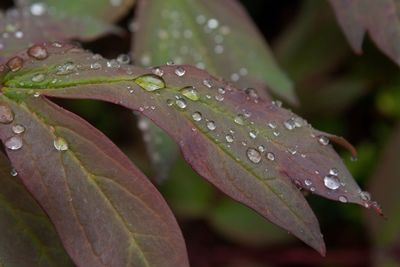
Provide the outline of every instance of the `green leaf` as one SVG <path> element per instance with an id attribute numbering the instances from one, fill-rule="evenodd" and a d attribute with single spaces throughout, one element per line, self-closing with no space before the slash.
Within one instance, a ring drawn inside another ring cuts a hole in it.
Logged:
<path id="1" fill-rule="evenodd" d="M 343 0 L 329 0 L 334 9 L 340 25 L 352 47 L 357 53 L 362 53 L 362 45 L 364 37 L 368 31 L 370 37 L 380 49 L 386 55 L 399 65 L 400 63 L 400 52 L 399 1 L 397 0 L 382 0 L 378 1 L 374 0 L 355 0 L 351 1 Z"/>
<path id="2" fill-rule="evenodd" d="M 19 180 L 17 172 L 11 168 L 8 160 L 3 153 L 0 153 L 0 229 L 2 229 L 0 240 L 0 266 L 9 267 L 18 267 L 33 266 L 37 267 L 52 266 L 74 266 L 65 251 L 61 244 L 53 226 L 44 212 L 37 204 L 30 194 L 26 190 Z"/>
<path id="3" fill-rule="evenodd" d="M 20 175 L 24 183 L 44 209 L 55 226 L 68 253 L 78 266 L 140 266 L 149 267 L 174 266 L 184 267 L 188 266 L 184 241 L 176 221 L 162 197 L 144 175 L 102 134 L 83 120 L 43 98 L 28 97 L 21 102 L 15 102 L 3 96 L 0 102 L 4 116 L 10 108 L 14 114 L 12 124 L 0 124 L 0 135 L 13 165 Z M 25 130 L 21 135 L 11 128 L 15 125 L 25 126 Z"/>
<path id="4" fill-rule="evenodd" d="M 164 64 L 171 60 L 178 64 L 191 64 L 208 71 L 212 74 L 233 81 L 239 88 L 257 87 L 262 94 L 266 84 L 274 94 L 292 103 L 297 102 L 292 83 L 277 65 L 270 49 L 243 8 L 237 1 L 229 0 L 222 0 L 218 1 L 208 0 L 195 1 L 185 0 L 151 1 L 139 1 L 137 15 L 137 27 L 135 35 L 141 38 L 134 38 L 133 48 L 135 58 L 144 66 Z"/>
<path id="5" fill-rule="evenodd" d="M 125 65 L 118 66 L 110 64 L 104 59 L 72 46 L 56 47 L 44 44 L 40 46 L 50 54 L 46 60 L 33 60 L 24 52 L 9 60 L 0 77 L 3 77 L 3 94 L 13 99 L 23 99 L 28 96 L 40 94 L 57 97 L 97 99 L 119 104 L 140 112 L 166 131 L 179 145 L 184 157 L 195 170 L 226 194 L 252 208 L 274 223 L 286 229 L 324 254 L 324 245 L 316 218 L 301 193 L 295 185 L 331 199 L 371 206 L 372 202 L 365 197 L 340 158 L 329 144 L 329 140 L 350 146 L 341 138 L 315 130 L 307 122 L 291 112 L 280 107 L 279 103 L 266 101 L 260 98 L 254 90 L 241 91 L 226 82 L 211 76 L 206 72 L 187 65 L 177 66 L 164 66 L 151 70 Z M 7 70 L 10 66 L 14 71 Z"/>

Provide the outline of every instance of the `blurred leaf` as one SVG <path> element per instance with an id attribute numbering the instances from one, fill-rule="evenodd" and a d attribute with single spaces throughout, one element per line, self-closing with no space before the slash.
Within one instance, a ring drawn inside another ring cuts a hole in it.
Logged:
<path id="1" fill-rule="evenodd" d="M 386 116 L 397 119 L 400 119 L 400 80 L 397 79 L 395 82 L 387 84 L 380 89 L 376 98 L 376 106 L 379 112 Z"/>
<path id="2" fill-rule="evenodd" d="M 0 227 L 1 231 L 0 244 L 0 266 L 9 267 L 22 267 L 33 266 L 37 267 L 52 266 L 74 266 L 61 244 L 53 226 L 46 215 L 20 182 L 16 172 L 11 168 L 7 158 L 1 151 L 0 154 Z M 9 174 L 12 171 L 14 175 Z"/>
<path id="3" fill-rule="evenodd" d="M 163 183 L 160 189 L 167 200 L 171 208 L 177 216 L 192 219 L 198 219 L 206 216 L 208 212 L 212 209 L 212 201 L 215 196 L 214 189 L 205 181 L 193 171 L 190 167 L 183 159 L 179 159 L 174 166 L 171 171 L 169 179 Z"/>
<path id="4" fill-rule="evenodd" d="M 240 88 L 255 87 L 264 90 L 264 82 L 274 94 L 292 103 L 297 101 L 291 82 L 277 65 L 269 48 L 242 6 L 235 0 L 201 0 L 197 1 L 187 0 L 178 0 L 162 1 L 150 0 L 148 1 L 139 1 L 135 36 L 140 38 L 134 38 L 134 56 L 144 66 L 164 64 L 171 60 L 178 64 L 191 64 L 208 71 L 212 74 L 235 82 Z"/>
<path id="5" fill-rule="evenodd" d="M 274 244 L 284 242 L 292 238 L 286 232 L 267 222 L 258 214 L 242 205 L 229 199 L 223 199 L 213 208 L 209 216 L 209 222 L 218 232 L 227 238 L 243 245 L 257 246 L 261 246 L 269 244 Z"/>
<path id="6" fill-rule="evenodd" d="M 354 0 L 350 1 L 346 0 L 329 0 L 334 9 L 340 25 L 352 47 L 357 53 L 362 53 L 362 45 L 364 37 L 367 32 L 376 45 L 389 57 L 398 64 L 400 64 L 400 22 L 399 18 L 400 10 L 400 1 L 396 0 L 382 0 L 378 1 L 374 0 Z"/>
<path id="7" fill-rule="evenodd" d="M 162 197 L 144 175 L 102 134 L 80 118 L 66 111 L 43 98 L 28 97 L 18 103 L 1 96 L 2 115 L 7 114 L 6 110 L 11 109 L 14 115 L 13 124 L 26 127 L 22 135 L 17 135 L 10 124 L 0 124 L 0 135 L 13 165 L 20 175 L 24 183 L 46 212 L 55 226 L 68 253 L 78 266 L 135 266 L 157 267 L 161 266 L 184 267 L 188 265 L 184 241 L 174 217 Z"/>
<path id="8" fill-rule="evenodd" d="M 400 260 L 397 253 L 400 246 L 400 212 L 399 192 L 400 184 L 400 166 L 399 161 L 400 155 L 399 151 L 400 143 L 400 125 L 398 125 L 393 135 L 389 140 L 385 149 L 382 155 L 375 173 L 371 178 L 369 188 L 371 192 L 380 202 L 384 211 L 385 215 L 388 219 L 384 220 L 376 217 L 369 213 L 366 214 L 366 223 L 369 228 L 371 236 L 375 249 L 374 253 L 376 257 L 376 266 L 400 266 Z"/>

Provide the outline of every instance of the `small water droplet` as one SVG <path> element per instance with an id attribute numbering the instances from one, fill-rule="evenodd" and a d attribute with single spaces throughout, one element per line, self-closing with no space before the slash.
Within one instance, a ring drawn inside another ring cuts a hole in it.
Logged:
<path id="1" fill-rule="evenodd" d="M 278 128 L 277 127 L 277 124 L 274 122 L 270 122 L 267 124 L 269 128 L 274 129 Z"/>
<path id="2" fill-rule="evenodd" d="M 284 123 L 285 128 L 289 130 L 292 130 L 296 128 L 296 126 L 295 122 L 293 118 L 286 120 Z"/>
<path id="3" fill-rule="evenodd" d="M 312 185 L 312 181 L 308 179 L 307 178 L 304 182 L 305 185 L 309 187 L 310 186 Z"/>
<path id="4" fill-rule="evenodd" d="M 329 170 L 329 174 L 334 176 L 338 176 L 338 169 L 334 168 L 332 168 Z"/>
<path id="5" fill-rule="evenodd" d="M 207 124 L 206 123 L 208 129 L 212 131 L 216 129 L 216 125 L 214 121 L 208 121 Z"/>
<path id="6" fill-rule="evenodd" d="M 319 137 L 318 135 L 318 141 L 320 144 L 325 146 L 329 144 L 329 139 L 328 137 L 324 135 L 320 135 Z"/>
<path id="7" fill-rule="evenodd" d="M 13 72 L 15 72 L 19 70 L 23 67 L 23 59 L 18 56 L 11 58 L 6 64 L 10 69 Z"/>
<path id="8" fill-rule="evenodd" d="M 233 136 L 229 134 L 225 136 L 225 138 L 228 143 L 232 143 L 234 140 Z"/>
<path id="9" fill-rule="evenodd" d="M 120 54 L 117 58 L 117 62 L 121 64 L 125 64 L 125 65 L 130 63 L 131 59 L 130 59 L 129 55 L 125 54 Z"/>
<path id="10" fill-rule="evenodd" d="M 25 131 L 25 127 L 19 124 L 14 125 L 12 127 L 12 131 L 16 134 L 20 134 L 24 132 Z"/>
<path id="11" fill-rule="evenodd" d="M 247 88 L 246 87 L 245 92 L 249 97 L 254 98 L 258 98 L 258 94 L 256 90 L 257 89 L 251 88 Z"/>
<path id="12" fill-rule="evenodd" d="M 324 177 L 324 184 L 328 189 L 335 190 L 339 188 L 340 187 L 340 183 L 339 178 L 338 180 L 337 176 L 336 176 L 329 174 L 328 175 Z"/>
<path id="13" fill-rule="evenodd" d="M 61 65 L 57 66 L 56 74 L 59 75 L 67 75 L 77 71 L 76 65 L 72 62 L 67 62 Z"/>
<path id="14" fill-rule="evenodd" d="M 257 164 L 258 163 L 261 161 L 261 155 L 259 151 L 253 148 L 248 148 L 246 153 L 249 160 L 252 162 Z"/>
<path id="15" fill-rule="evenodd" d="M 40 45 L 34 45 L 28 49 L 28 55 L 38 60 L 43 60 L 47 58 L 48 56 L 48 52 L 46 48 Z"/>
<path id="16" fill-rule="evenodd" d="M 268 152 L 266 155 L 266 158 L 271 161 L 274 161 L 275 160 L 275 156 L 272 152 Z"/>
<path id="17" fill-rule="evenodd" d="M 261 146 L 258 146 L 258 150 L 261 152 L 265 152 L 265 147 L 263 145 L 259 145 Z"/>
<path id="18" fill-rule="evenodd" d="M 0 123 L 6 124 L 11 123 L 14 119 L 14 115 L 10 107 L 4 105 L 0 105 Z"/>
<path id="19" fill-rule="evenodd" d="M 18 175 L 18 171 L 17 173 L 16 169 L 12 168 L 10 172 L 10 175 L 14 177 L 16 177 Z"/>
<path id="20" fill-rule="evenodd" d="M 218 93 L 215 97 L 215 98 L 217 101 L 222 102 L 224 100 L 224 96 L 219 94 Z"/>
<path id="21" fill-rule="evenodd" d="M 146 74 L 135 79 L 136 84 L 147 91 L 151 92 L 154 91 L 164 88 L 165 88 L 165 83 L 163 79 L 156 75 L 150 74 Z"/>
<path id="22" fill-rule="evenodd" d="M 61 137 L 57 137 L 54 141 L 53 143 L 55 148 L 56 148 L 56 150 L 60 151 L 64 151 L 68 150 L 68 144 L 65 139 Z"/>
<path id="23" fill-rule="evenodd" d="M 339 201 L 343 203 L 347 203 L 348 201 L 346 197 L 344 196 L 339 196 Z"/>
<path id="24" fill-rule="evenodd" d="M 364 191 L 361 191 L 360 194 L 361 199 L 365 201 L 369 201 L 371 200 L 371 196 L 368 192 Z"/>
<path id="25" fill-rule="evenodd" d="M 45 75 L 41 73 L 37 74 L 36 74 L 32 77 L 31 81 L 32 79 L 32 82 L 40 82 L 44 81 L 45 77 Z"/>
<path id="26" fill-rule="evenodd" d="M 187 103 L 186 103 L 185 99 L 181 98 L 177 98 L 179 99 L 176 99 L 175 104 L 181 109 L 185 109 L 187 107 Z"/>
<path id="27" fill-rule="evenodd" d="M 156 67 L 152 69 L 152 73 L 158 76 L 162 77 L 164 75 L 164 71 L 160 68 L 158 67 Z"/>
<path id="28" fill-rule="evenodd" d="M 180 77 L 181 77 L 185 75 L 186 71 L 182 66 L 178 66 L 175 70 L 175 74 Z"/>
<path id="29" fill-rule="evenodd" d="M 212 84 L 211 80 L 206 79 L 204 80 L 203 81 L 203 85 L 209 88 L 213 87 L 212 86 Z"/>
<path id="30" fill-rule="evenodd" d="M 234 121 L 236 124 L 243 125 L 245 124 L 245 120 L 244 115 L 240 114 L 238 114 L 234 119 Z"/>
<path id="31" fill-rule="evenodd" d="M 183 95 L 189 99 L 193 101 L 198 101 L 200 98 L 200 96 L 197 90 L 192 86 L 190 86 L 183 88 L 181 91 L 182 95 Z"/>
<path id="32" fill-rule="evenodd" d="M 221 87 L 219 88 L 218 89 L 218 93 L 222 95 L 225 94 L 225 89 Z"/>
<path id="33" fill-rule="evenodd" d="M 91 63 L 90 68 L 94 70 L 97 70 L 102 68 L 102 65 L 98 62 L 93 62 L 95 63 Z"/>
<path id="34" fill-rule="evenodd" d="M 6 140 L 5 143 L 6 148 L 10 149 L 11 150 L 18 150 L 23 146 L 23 142 L 21 137 L 17 135 L 15 136 L 13 136 Z"/>
<path id="35" fill-rule="evenodd" d="M 198 122 L 202 120 L 202 114 L 199 112 L 194 112 L 192 115 L 193 120 Z"/>
<path id="36" fill-rule="evenodd" d="M 252 139 L 255 139 L 257 136 L 257 132 L 255 131 L 251 131 L 250 130 L 249 135 Z"/>

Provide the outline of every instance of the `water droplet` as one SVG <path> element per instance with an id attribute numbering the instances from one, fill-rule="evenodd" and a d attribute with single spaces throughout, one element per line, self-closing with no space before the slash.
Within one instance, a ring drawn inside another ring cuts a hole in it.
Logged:
<path id="1" fill-rule="evenodd" d="M 204 80 L 202 81 L 204 82 L 202 82 L 204 86 L 208 87 L 209 88 L 213 87 L 212 86 L 212 84 L 211 80 L 206 80 L 208 79 Z"/>
<path id="2" fill-rule="evenodd" d="M 148 74 L 139 77 L 135 79 L 135 81 L 139 86 L 147 91 L 151 91 L 149 92 L 155 91 L 160 89 L 165 88 L 165 83 L 163 79 L 158 76 L 150 74 Z"/>
<path id="3" fill-rule="evenodd" d="M 57 69 L 56 74 L 59 75 L 67 75 L 72 73 L 76 71 L 77 70 L 76 65 L 72 62 L 67 62 L 61 65 L 57 66 Z"/>
<path id="4" fill-rule="evenodd" d="M 188 86 L 188 87 L 183 88 L 181 92 L 184 96 L 193 101 L 198 101 L 200 98 L 200 96 L 197 90 L 192 86 Z"/>
<path id="5" fill-rule="evenodd" d="M 12 131 L 16 134 L 20 134 L 24 132 L 25 131 L 25 127 L 19 124 L 14 125 L 12 127 Z"/>
<path id="6" fill-rule="evenodd" d="M 216 29 L 219 25 L 218 19 L 217 21 L 215 18 L 212 18 L 208 20 L 207 24 L 208 28 L 212 29 Z"/>
<path id="7" fill-rule="evenodd" d="M 181 109 L 185 109 L 187 107 L 187 103 L 186 103 L 185 99 L 181 98 L 178 98 L 175 102 L 176 105 Z"/>
<path id="8" fill-rule="evenodd" d="M 305 185 L 309 187 L 310 186 L 312 185 L 312 181 L 308 179 L 307 178 L 304 182 Z"/>
<path id="9" fill-rule="evenodd" d="M 218 93 L 222 95 L 223 94 L 225 94 L 225 89 L 220 87 L 219 89 L 218 87 Z"/>
<path id="10" fill-rule="evenodd" d="M 54 143 L 53 143 L 55 148 L 59 151 L 64 151 L 68 150 L 68 144 L 65 139 L 61 137 L 57 137 L 54 141 Z"/>
<path id="11" fill-rule="evenodd" d="M 180 77 L 184 76 L 186 72 L 186 70 L 181 66 L 177 67 L 175 70 L 175 74 Z"/>
<path id="12" fill-rule="evenodd" d="M 91 64 L 90 67 L 92 69 L 97 70 L 102 68 L 102 66 L 99 62 L 95 62 Z"/>
<path id="13" fill-rule="evenodd" d="M 0 105 L 0 123 L 6 124 L 11 123 L 14 119 L 14 115 L 10 107 L 4 105 Z"/>
<path id="14" fill-rule="evenodd" d="M 328 137 L 324 135 L 320 135 L 319 137 L 318 135 L 318 141 L 320 144 L 325 146 L 329 144 L 329 139 Z"/>
<path id="15" fill-rule="evenodd" d="M 371 197 L 369 193 L 365 191 L 361 191 L 360 194 L 361 199 L 365 201 L 370 201 L 371 199 Z"/>
<path id="16" fill-rule="evenodd" d="M 214 121 L 208 121 L 207 124 L 207 128 L 212 131 L 216 129 L 216 126 Z"/>
<path id="17" fill-rule="evenodd" d="M 257 136 L 257 132 L 255 131 L 251 131 L 250 130 L 249 135 L 252 139 L 255 139 Z"/>
<path id="18" fill-rule="evenodd" d="M 14 177 L 16 177 L 18 175 L 18 171 L 17 173 L 16 169 L 12 168 L 10 172 L 10 175 Z"/>
<path id="19" fill-rule="evenodd" d="M 121 64 L 125 64 L 125 65 L 130 63 L 131 59 L 130 59 L 129 55 L 125 54 L 120 54 L 117 58 L 117 62 Z"/>
<path id="20" fill-rule="evenodd" d="M 245 120 L 244 115 L 241 114 L 237 115 L 234 119 L 234 121 L 236 124 L 243 125 L 245 124 Z"/>
<path id="21" fill-rule="evenodd" d="M 13 72 L 15 72 L 19 70 L 23 67 L 23 59 L 18 56 L 11 58 L 6 64 L 10 69 Z"/>
<path id="22" fill-rule="evenodd" d="M 332 168 L 329 170 L 329 174 L 334 176 L 338 176 L 338 170 L 336 168 Z"/>
<path id="23" fill-rule="evenodd" d="M 40 93 L 38 92 L 34 92 L 33 96 L 37 98 L 38 97 L 40 96 Z"/>
<path id="24" fill-rule="evenodd" d="M 277 127 L 277 124 L 274 122 L 270 122 L 267 124 L 269 128 L 274 129 L 278 128 Z"/>
<path id="25" fill-rule="evenodd" d="M 254 98 L 258 98 L 258 94 L 256 90 L 257 89 L 251 88 L 247 88 L 246 87 L 245 92 L 249 97 Z"/>
<path id="26" fill-rule="evenodd" d="M 246 153 L 249 160 L 252 162 L 257 164 L 258 163 L 261 161 L 261 155 L 259 151 L 253 148 L 248 148 Z"/>
<path id="27" fill-rule="evenodd" d="M 278 100 L 274 100 L 276 101 L 272 101 L 272 105 L 279 107 L 282 107 L 282 102 Z"/>
<path id="28" fill-rule="evenodd" d="M 203 120 L 202 119 L 202 114 L 199 112 L 194 112 L 192 115 L 193 120 L 198 122 L 199 121 Z"/>
<path id="29" fill-rule="evenodd" d="M 17 135 L 18 136 L 13 136 L 6 140 L 5 143 L 6 148 L 10 149 L 11 150 L 18 150 L 23 146 L 23 142 L 21 137 Z"/>
<path id="30" fill-rule="evenodd" d="M 344 196 L 339 196 L 339 201 L 343 203 L 347 203 L 348 201 L 346 197 Z"/>
<path id="31" fill-rule="evenodd" d="M 28 49 L 28 55 L 38 60 L 43 60 L 47 58 L 48 56 L 48 52 L 46 48 L 40 45 L 34 45 Z"/>
<path id="32" fill-rule="evenodd" d="M 295 122 L 293 118 L 286 120 L 284 123 L 285 128 L 289 130 L 292 130 L 296 128 L 296 126 Z"/>
<path id="33" fill-rule="evenodd" d="M 272 152 L 268 152 L 266 155 L 266 158 L 271 161 L 274 161 L 275 160 L 275 156 Z"/>
<path id="34" fill-rule="evenodd" d="M 228 143 L 232 143 L 234 140 L 233 136 L 229 134 L 225 136 L 225 138 Z"/>
<path id="35" fill-rule="evenodd" d="M 33 3 L 30 7 L 30 13 L 35 16 L 39 16 L 43 15 L 46 11 L 46 5 L 43 3 L 37 2 L 39 3 Z"/>
<path id="36" fill-rule="evenodd" d="M 32 78 L 31 80 L 33 81 L 31 82 L 41 82 L 45 79 L 45 75 L 40 73 L 39 74 L 35 74 Z"/>
<path id="37" fill-rule="evenodd" d="M 152 73 L 158 76 L 162 77 L 164 75 L 164 71 L 160 68 L 158 67 L 156 67 L 152 69 Z"/>
<path id="38" fill-rule="evenodd" d="M 340 186 L 340 182 L 336 175 L 335 176 L 330 174 L 324 177 L 324 184 L 328 189 L 335 190 L 339 188 Z"/>
<path id="39" fill-rule="evenodd" d="M 222 102 L 224 100 L 224 96 L 219 94 L 215 96 L 215 99 L 220 102 Z"/>

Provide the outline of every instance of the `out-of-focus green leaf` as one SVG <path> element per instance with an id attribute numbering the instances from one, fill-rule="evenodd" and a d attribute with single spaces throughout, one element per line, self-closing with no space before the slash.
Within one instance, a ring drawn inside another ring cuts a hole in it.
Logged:
<path id="1" fill-rule="evenodd" d="M 274 244 L 287 241 L 292 238 L 288 233 L 267 222 L 258 214 L 240 204 L 229 199 L 224 199 L 215 205 L 208 217 L 211 225 L 221 234 L 227 238 L 238 243 L 253 246 L 260 246 L 270 244 Z"/>
<path id="2" fill-rule="evenodd" d="M 60 267 L 74 266 L 65 251 L 53 226 L 46 215 L 19 180 L 16 171 L 11 168 L 7 158 L 1 151 L 0 154 L 0 266 L 5 267 L 26 267 L 30 266 L 41 267 L 61 266 Z"/>
<path id="3" fill-rule="evenodd" d="M 329 0 L 334 9 L 340 25 L 352 47 L 357 53 L 362 53 L 362 46 L 364 37 L 368 31 L 370 37 L 383 52 L 384 53 L 399 65 L 400 65 L 400 21 L 399 17 L 400 11 L 400 1 L 396 0 L 350 0 Z"/>
<path id="4" fill-rule="evenodd" d="M 160 189 L 174 212 L 176 214 L 180 217 L 191 219 L 197 219 L 206 217 L 208 212 L 212 209 L 213 201 L 215 195 L 215 191 L 210 184 L 205 181 L 191 169 L 189 165 L 182 160 L 184 159 L 179 159 L 171 170 L 170 177 L 162 185 Z"/>
<path id="5" fill-rule="evenodd" d="M 133 46 L 135 58 L 144 66 L 164 64 L 171 60 L 178 64 L 190 64 L 206 70 L 212 74 L 233 81 L 241 88 L 254 87 L 262 88 L 266 84 L 274 94 L 292 103 L 296 101 L 292 83 L 277 65 L 269 48 L 242 6 L 235 0 L 175 0 L 165 1 L 150 0 L 146 1 L 139 1 L 137 16 L 137 23 Z"/>
<path id="6" fill-rule="evenodd" d="M 400 125 L 398 125 L 393 135 L 389 140 L 385 149 L 382 155 L 375 173 L 371 178 L 369 186 L 370 192 L 380 200 L 385 216 L 389 219 L 385 220 L 376 217 L 369 213 L 366 214 L 366 223 L 370 231 L 370 235 L 374 246 L 375 266 L 400 266 L 400 261 L 397 254 L 400 244 L 400 204 L 399 199 L 400 177 L 400 166 L 399 162 L 400 156 Z"/>

